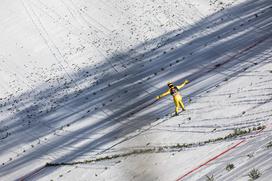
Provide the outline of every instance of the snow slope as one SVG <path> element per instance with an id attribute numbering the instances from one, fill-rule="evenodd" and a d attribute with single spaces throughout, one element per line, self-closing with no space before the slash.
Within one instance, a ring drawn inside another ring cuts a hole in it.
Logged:
<path id="1" fill-rule="evenodd" d="M 271 175 L 271 149 L 266 146 L 271 141 L 272 47 L 271 31 L 272 5 L 269 0 L 254 0 L 238 1 L 233 0 L 211 1 L 198 0 L 188 1 L 141 1 L 109 1 L 63 0 L 59 1 L 47 0 L 16 0 L 12 1 L 3 0 L 0 9 L 1 24 L 0 47 L 0 104 L 1 108 L 0 119 L 0 175 L 2 180 L 176 180 L 191 170 L 240 141 L 244 140 L 242 144 L 182 179 L 193 180 L 204 180 L 207 175 L 213 175 L 216 180 L 247 180 L 249 171 L 255 167 L 262 172 L 261 179 L 268 180 Z M 154 97 L 166 90 L 166 82 L 181 83 L 185 78 L 191 81 L 181 92 L 188 110 L 177 117 L 169 117 L 174 109 L 171 96 L 154 103 Z M 266 129 L 239 137 L 203 144 L 198 143 L 226 136 L 238 128 L 244 129 L 256 127 L 265 125 Z M 94 160 L 98 158 L 109 158 L 113 155 L 120 155 L 114 159 L 106 159 L 86 164 L 74 164 L 79 161 Z M 52 167 L 45 167 L 46 163 L 69 163 L 73 164 Z M 236 168 L 228 173 L 225 168 L 228 163 L 233 163 Z M 173 146 L 173 145 L 191 144 L 195 146 L 184 149 Z"/>

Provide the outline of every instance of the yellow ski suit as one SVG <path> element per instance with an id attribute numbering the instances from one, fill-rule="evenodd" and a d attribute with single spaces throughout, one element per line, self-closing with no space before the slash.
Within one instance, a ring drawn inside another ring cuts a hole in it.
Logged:
<path id="1" fill-rule="evenodd" d="M 182 101 L 182 97 L 178 91 L 180 89 L 186 85 L 189 81 L 187 80 L 186 79 L 183 83 L 177 86 L 174 86 L 170 83 L 172 86 L 165 92 L 159 96 L 155 97 L 158 99 L 159 99 L 169 94 L 170 94 L 174 97 L 173 98 L 175 105 L 175 113 L 178 114 L 179 108 L 182 108 L 183 111 L 185 111 L 185 109 L 184 105 Z"/>

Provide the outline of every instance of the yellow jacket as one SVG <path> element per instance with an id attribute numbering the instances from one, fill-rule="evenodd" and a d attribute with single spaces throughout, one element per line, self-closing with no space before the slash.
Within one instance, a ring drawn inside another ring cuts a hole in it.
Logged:
<path id="1" fill-rule="evenodd" d="M 167 91 L 156 97 L 158 99 L 162 98 L 162 97 L 166 96 L 171 93 L 171 89 L 170 87 Z M 183 83 L 177 86 L 173 86 L 175 87 L 179 90 L 180 89 L 183 87 L 188 83 L 190 82 L 187 80 L 186 79 Z M 178 93 L 174 95 L 173 96 L 173 97 L 178 96 L 182 96 Z"/>

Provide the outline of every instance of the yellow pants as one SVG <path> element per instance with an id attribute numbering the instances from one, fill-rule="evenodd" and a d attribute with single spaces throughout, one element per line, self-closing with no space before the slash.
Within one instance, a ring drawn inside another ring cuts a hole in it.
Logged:
<path id="1" fill-rule="evenodd" d="M 178 114 L 179 108 L 182 108 L 183 111 L 185 111 L 185 109 L 184 105 L 182 101 L 182 96 L 180 95 L 177 95 L 173 96 L 173 97 L 176 108 L 175 109 L 175 113 Z"/>

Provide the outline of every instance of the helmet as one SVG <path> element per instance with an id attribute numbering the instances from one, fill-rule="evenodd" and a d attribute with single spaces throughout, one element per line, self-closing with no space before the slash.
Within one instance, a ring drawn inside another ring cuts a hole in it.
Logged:
<path id="1" fill-rule="evenodd" d="M 174 85 L 170 82 L 167 83 L 168 87 L 173 87 Z"/>

